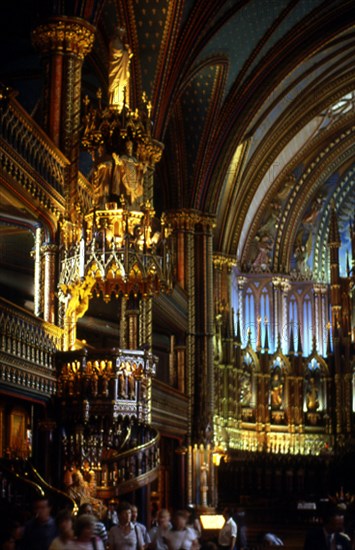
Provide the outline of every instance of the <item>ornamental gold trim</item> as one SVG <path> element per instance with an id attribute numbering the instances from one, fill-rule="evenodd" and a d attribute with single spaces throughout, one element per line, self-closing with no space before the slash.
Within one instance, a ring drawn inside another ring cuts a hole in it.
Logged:
<path id="1" fill-rule="evenodd" d="M 84 20 L 73 18 L 60 17 L 62 18 L 54 18 L 48 23 L 38 26 L 32 33 L 32 39 L 33 45 L 43 53 L 49 53 L 53 52 L 58 53 L 75 54 L 79 59 L 83 59 L 91 50 L 93 46 L 95 35 L 95 28 Z"/>
<path id="2" fill-rule="evenodd" d="M 214 268 L 221 271 L 225 268 L 229 271 L 231 271 L 233 267 L 237 266 L 237 259 L 233 256 L 226 255 L 221 253 L 214 253 L 212 259 Z"/>

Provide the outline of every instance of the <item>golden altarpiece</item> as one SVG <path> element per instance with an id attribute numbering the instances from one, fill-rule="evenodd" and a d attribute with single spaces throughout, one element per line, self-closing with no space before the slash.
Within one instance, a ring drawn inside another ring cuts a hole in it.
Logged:
<path id="1" fill-rule="evenodd" d="M 311 273 L 297 272 L 288 276 L 275 275 L 267 270 L 238 271 L 232 258 L 214 255 L 216 312 L 214 357 L 216 398 L 214 423 L 216 452 L 224 459 L 220 471 L 220 498 L 228 500 L 231 491 L 243 498 L 258 497 L 281 499 L 284 495 L 301 500 L 309 493 L 315 498 L 324 495 L 324 487 L 331 487 L 334 492 L 351 488 L 347 455 L 352 452 L 354 443 L 354 373 L 352 317 L 354 313 L 353 274 L 354 258 L 351 265 L 348 257 L 346 275 L 340 276 L 340 239 L 334 204 L 331 208 L 327 247 L 329 252 L 330 284 L 315 283 Z M 350 239 L 353 255 L 355 247 L 355 231 L 350 219 Z M 233 313 L 231 293 L 234 285 L 237 311 Z"/>

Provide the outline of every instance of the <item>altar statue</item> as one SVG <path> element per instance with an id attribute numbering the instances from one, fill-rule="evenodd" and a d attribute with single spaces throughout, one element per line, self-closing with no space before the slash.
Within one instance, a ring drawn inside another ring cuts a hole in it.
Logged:
<path id="1" fill-rule="evenodd" d="M 319 394 L 315 378 L 314 377 L 310 377 L 308 383 L 306 393 L 306 403 L 307 409 L 309 412 L 313 412 L 317 411 L 319 407 L 319 403 L 318 394 Z"/>
<path id="2" fill-rule="evenodd" d="M 208 481 L 207 477 L 208 475 L 208 464 L 204 462 L 204 463 L 201 464 L 200 469 L 200 484 L 201 498 L 202 504 L 203 506 L 207 506 Z"/>
<path id="3" fill-rule="evenodd" d="M 278 371 L 274 371 L 271 381 L 270 397 L 271 399 L 271 409 L 277 410 L 281 408 L 283 400 L 283 384 L 282 380 Z"/>

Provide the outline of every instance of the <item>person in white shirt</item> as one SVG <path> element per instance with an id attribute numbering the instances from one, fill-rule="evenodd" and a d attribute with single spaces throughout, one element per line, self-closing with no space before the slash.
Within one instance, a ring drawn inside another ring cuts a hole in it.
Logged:
<path id="1" fill-rule="evenodd" d="M 137 521 L 138 515 L 138 510 L 137 506 L 133 505 L 131 505 L 131 520 L 133 524 L 138 526 L 142 533 L 144 543 L 145 547 L 149 545 L 151 541 L 149 534 L 145 525 Z"/>
<path id="2" fill-rule="evenodd" d="M 237 526 L 235 522 L 232 517 L 232 511 L 228 508 L 223 509 L 223 515 L 225 522 L 219 533 L 218 538 L 218 544 L 220 548 L 227 550 L 234 550 L 236 544 L 237 534 Z"/>
<path id="3" fill-rule="evenodd" d="M 154 550 L 168 550 L 167 544 L 163 541 L 166 537 L 166 534 L 171 530 L 172 526 L 170 519 L 171 519 L 170 512 L 166 509 L 162 509 L 158 512 L 157 519 L 157 525 L 153 526 L 149 532 L 151 543 L 150 547 Z"/>
<path id="4" fill-rule="evenodd" d="M 173 517 L 173 525 L 172 529 L 168 531 L 162 541 L 167 545 L 168 550 L 199 550 L 199 545 L 198 538 L 195 530 L 187 526 L 187 516 L 185 511 L 177 511 Z"/>
<path id="5" fill-rule="evenodd" d="M 134 525 L 131 520 L 131 504 L 123 502 L 118 507 L 118 514 L 119 524 L 111 528 L 108 535 L 108 542 L 109 550 L 143 550 L 144 544 L 142 532 L 137 525 Z"/>

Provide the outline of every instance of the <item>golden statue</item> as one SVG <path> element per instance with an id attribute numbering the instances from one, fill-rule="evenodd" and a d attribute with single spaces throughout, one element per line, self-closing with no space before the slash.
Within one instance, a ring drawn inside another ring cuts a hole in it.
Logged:
<path id="1" fill-rule="evenodd" d="M 89 306 L 89 302 L 91 294 L 92 289 L 95 283 L 95 278 L 91 277 L 86 277 L 84 281 L 78 281 L 71 286 L 65 284 L 61 284 L 60 288 L 67 299 L 66 307 L 65 311 L 66 317 L 71 318 L 75 313 L 75 318 L 77 319 L 83 316 L 86 312 Z"/>
<path id="2" fill-rule="evenodd" d="M 93 189 L 94 193 L 93 202 L 95 206 L 104 207 L 105 203 L 110 201 L 111 189 L 114 185 L 113 180 L 116 176 L 115 171 L 115 165 L 113 157 L 106 152 L 104 146 L 100 145 L 98 149 L 96 163 L 92 176 Z"/>
<path id="3" fill-rule="evenodd" d="M 277 410 L 281 408 L 283 400 L 283 383 L 279 371 L 275 370 L 272 376 L 271 383 L 270 397 L 271 399 L 271 409 Z"/>
<path id="4" fill-rule="evenodd" d="M 317 411 L 319 407 L 318 390 L 315 378 L 314 377 L 310 377 L 309 379 L 307 388 L 306 393 L 306 403 L 307 409 L 309 412 L 313 412 Z"/>
<path id="5" fill-rule="evenodd" d="M 201 498 L 201 502 L 203 506 L 207 506 L 208 481 L 208 470 L 209 470 L 207 462 L 203 462 L 200 467 L 200 484 Z"/>
<path id="6" fill-rule="evenodd" d="M 126 140 L 126 154 L 120 155 L 113 153 L 113 156 L 116 167 L 114 178 L 112 180 L 112 194 L 120 196 L 123 195 L 128 198 L 128 204 L 135 205 L 139 199 L 143 197 L 143 184 L 144 174 L 146 170 L 146 165 L 138 160 L 133 154 L 133 142 L 130 140 Z"/>
<path id="7" fill-rule="evenodd" d="M 129 95 L 129 79 L 130 75 L 129 68 L 131 58 L 133 55 L 129 45 L 122 42 L 123 32 L 121 28 L 120 36 L 116 36 L 110 41 L 109 48 L 109 79 L 108 88 L 109 102 L 110 106 L 116 108 L 121 112 L 123 107 L 127 103 Z"/>

